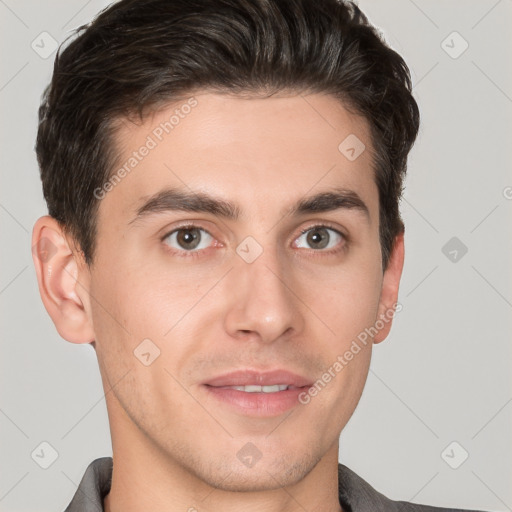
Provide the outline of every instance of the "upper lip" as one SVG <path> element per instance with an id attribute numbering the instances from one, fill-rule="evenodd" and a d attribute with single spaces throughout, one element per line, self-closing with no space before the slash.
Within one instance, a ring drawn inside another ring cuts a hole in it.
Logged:
<path id="1" fill-rule="evenodd" d="M 203 384 L 216 387 L 227 386 L 240 386 L 253 385 L 268 386 L 280 384 L 284 384 L 295 387 L 302 387 L 312 385 L 312 381 L 306 377 L 294 373 L 283 369 L 278 369 L 270 371 L 261 371 L 250 369 L 244 369 L 231 372 L 212 378 L 207 381 L 203 382 Z"/>

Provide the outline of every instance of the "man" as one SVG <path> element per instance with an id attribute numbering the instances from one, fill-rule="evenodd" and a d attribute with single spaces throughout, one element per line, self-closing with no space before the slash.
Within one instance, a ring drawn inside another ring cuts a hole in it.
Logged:
<path id="1" fill-rule="evenodd" d="M 53 78 L 41 105 L 37 152 L 49 215 L 38 220 L 33 231 L 34 258 L 42 299 L 61 336 L 72 343 L 91 343 L 97 352 L 111 429 L 113 456 L 92 461 L 67 511 L 295 511 L 435 510 L 431 507 L 388 500 L 338 460 L 339 436 L 357 406 L 369 369 L 372 345 L 387 338 L 398 303 L 398 292 L 404 257 L 403 225 L 398 208 L 407 159 L 419 129 L 419 110 L 412 96 L 409 71 L 401 57 L 387 46 L 355 5 L 334 0 L 122 0 L 103 12 L 56 57 Z"/>

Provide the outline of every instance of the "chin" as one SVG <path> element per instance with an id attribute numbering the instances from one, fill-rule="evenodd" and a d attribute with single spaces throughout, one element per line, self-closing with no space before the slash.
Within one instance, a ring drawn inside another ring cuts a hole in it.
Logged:
<path id="1" fill-rule="evenodd" d="M 254 492 L 275 490 L 287 486 L 292 486 L 306 477 L 314 468 L 322 457 L 314 458 L 309 454 L 305 454 L 299 459 L 290 456 L 267 460 L 263 458 L 250 467 L 244 468 L 237 461 L 236 465 L 227 463 L 221 467 L 214 468 L 215 464 L 211 465 L 207 475 L 197 475 L 203 480 L 210 485 L 224 491 L 235 492 Z"/>

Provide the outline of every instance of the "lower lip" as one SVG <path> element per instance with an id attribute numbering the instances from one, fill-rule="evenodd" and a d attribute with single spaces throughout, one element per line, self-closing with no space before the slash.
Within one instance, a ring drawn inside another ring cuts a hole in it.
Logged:
<path id="1" fill-rule="evenodd" d="M 240 413 L 248 416 L 265 417 L 277 416 L 287 411 L 300 404 L 298 398 L 300 394 L 308 391 L 308 386 L 271 393 L 257 392 L 245 392 L 234 389 L 204 385 L 207 392 L 235 409 Z"/>

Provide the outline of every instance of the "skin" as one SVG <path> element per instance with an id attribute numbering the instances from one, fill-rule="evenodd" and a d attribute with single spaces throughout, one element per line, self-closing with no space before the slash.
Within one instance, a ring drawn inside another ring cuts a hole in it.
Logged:
<path id="1" fill-rule="evenodd" d="M 56 248 L 52 258 L 34 257 L 42 299 L 61 336 L 72 343 L 93 343 L 100 367 L 110 425 L 114 463 L 112 488 L 105 500 L 105 511 L 181 511 L 193 508 L 200 511 L 339 511 L 337 472 L 339 436 L 354 411 L 364 388 L 373 345 L 387 338 L 391 321 L 308 403 L 274 417 L 251 417 L 235 412 L 209 395 L 200 384 L 207 379 L 240 368 L 270 369 L 284 368 L 315 380 L 347 350 L 354 339 L 396 303 L 404 256 L 403 235 L 397 235 L 388 268 L 382 270 L 379 237 L 378 193 L 371 163 L 371 143 L 367 121 L 348 112 L 336 99 L 326 95 L 285 95 L 264 99 L 249 99 L 204 92 L 195 95 L 198 104 L 99 204 L 96 259 L 91 267 L 85 265 L 72 241 L 50 216 L 41 217 L 34 226 L 33 245 L 47 238 Z M 236 222 L 207 213 L 165 211 L 131 222 L 146 198 L 167 187 L 181 187 L 237 202 L 241 213 Z M 300 198 L 338 187 L 355 191 L 367 206 L 369 215 L 353 208 L 294 216 L 283 213 Z M 141 123 L 122 122 L 116 138 L 121 166 L 160 122 L 167 120 L 177 105 L 172 104 Z M 165 235 L 184 222 L 190 221 L 207 232 L 195 257 Z M 300 230 L 328 222 L 331 245 L 326 249 L 310 244 Z M 351 133 L 365 143 L 366 149 L 355 161 L 349 161 L 337 147 Z M 254 262 L 246 263 L 235 250 L 247 236 L 252 236 L 264 250 Z M 147 367 L 132 352 L 147 337 L 160 349 L 160 355 Z M 237 452 L 250 441 L 260 450 L 262 458 L 250 469 L 237 458 Z M 330 226 L 349 236 L 338 238 Z"/>

